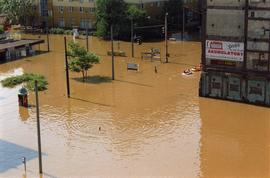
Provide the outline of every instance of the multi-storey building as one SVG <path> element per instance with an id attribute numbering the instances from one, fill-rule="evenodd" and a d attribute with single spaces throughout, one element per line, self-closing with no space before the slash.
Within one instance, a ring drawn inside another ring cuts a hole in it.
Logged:
<path id="1" fill-rule="evenodd" d="M 53 0 L 53 24 L 54 26 L 63 27 L 73 27 L 75 26 L 84 29 L 89 28 L 89 29 L 93 28 L 93 26 L 96 20 L 95 15 L 95 0 Z"/>
<path id="2" fill-rule="evenodd" d="M 53 16 L 52 12 L 53 6 L 53 0 L 33 0 L 33 11 L 34 9 L 36 16 L 35 14 L 34 22 L 30 22 L 35 26 L 39 26 L 46 27 L 48 25 L 50 28 L 53 24 Z"/>
<path id="3" fill-rule="evenodd" d="M 57 27 L 70 28 L 75 27 L 84 29 L 88 28 L 91 29 L 96 20 L 95 15 L 95 0 L 33 0 L 34 2 L 34 8 L 38 14 L 38 18 L 36 18 L 36 20 L 35 24 L 44 26 L 47 22 L 49 27 Z"/>
<path id="4" fill-rule="evenodd" d="M 96 20 L 95 13 L 96 6 L 95 1 L 97 0 L 33 0 L 35 3 L 35 7 L 40 17 L 37 21 L 37 23 L 42 24 L 48 23 L 49 27 L 63 27 L 68 28 L 75 27 L 84 28 L 82 29 L 90 28 L 91 29 L 94 25 Z M 164 12 L 163 10 L 165 3 L 170 0 L 123 0 L 130 4 L 134 4 L 141 8 L 142 8 L 146 11 L 148 15 L 154 18 L 162 16 Z M 198 0 L 183 0 L 183 3 L 189 3 Z"/>
<path id="5" fill-rule="evenodd" d="M 202 57 L 203 71 L 201 75 L 200 94 L 202 96 L 259 104 L 270 105 L 270 18 L 270 0 L 204 0 L 203 5 L 204 12 L 203 19 L 204 28 L 203 29 L 203 45 Z"/>

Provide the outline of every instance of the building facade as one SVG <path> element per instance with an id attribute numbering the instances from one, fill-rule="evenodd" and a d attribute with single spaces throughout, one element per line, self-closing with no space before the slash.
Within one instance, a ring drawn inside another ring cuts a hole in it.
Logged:
<path id="1" fill-rule="evenodd" d="M 95 0 L 33 0 L 35 5 L 34 6 L 39 17 L 35 23 L 37 25 L 45 25 L 48 23 L 48 27 L 54 27 L 71 28 L 75 27 L 83 29 L 89 28 L 89 29 L 93 28 L 96 21 L 95 13 L 96 5 Z M 165 3 L 170 0 L 123 0 L 129 4 L 134 4 L 143 9 L 147 12 L 147 15 L 154 19 L 163 16 Z M 188 4 L 196 3 L 198 0 L 183 0 L 183 3 Z"/>
<path id="2" fill-rule="evenodd" d="M 203 71 L 201 75 L 200 90 L 200 96 L 210 97 L 249 103 L 266 105 L 270 105 L 270 18 L 270 0 L 204 0 L 203 5 L 204 12 L 203 19 L 203 32 L 202 59 Z"/>
<path id="3" fill-rule="evenodd" d="M 35 24 L 38 26 L 44 26 L 48 23 L 49 28 L 55 27 L 68 28 L 74 28 L 74 27 L 83 29 L 92 28 L 96 20 L 95 13 L 95 0 L 34 0 L 34 8 L 37 14 L 37 16 Z"/>
<path id="4" fill-rule="evenodd" d="M 95 13 L 95 8 L 96 10 L 95 4 L 95 0 L 53 0 L 53 25 L 59 27 L 70 27 L 68 28 L 77 27 L 83 29 L 89 29 L 93 28 L 96 20 Z"/>

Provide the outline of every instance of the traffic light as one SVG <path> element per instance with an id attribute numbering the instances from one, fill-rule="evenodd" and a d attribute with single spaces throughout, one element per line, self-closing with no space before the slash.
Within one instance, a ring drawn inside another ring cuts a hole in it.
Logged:
<path id="1" fill-rule="evenodd" d="M 162 33 L 165 34 L 165 27 L 162 27 Z"/>

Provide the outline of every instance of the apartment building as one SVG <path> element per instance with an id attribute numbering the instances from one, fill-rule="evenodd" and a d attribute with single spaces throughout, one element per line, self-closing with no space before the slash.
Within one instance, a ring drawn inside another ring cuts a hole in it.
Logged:
<path id="1" fill-rule="evenodd" d="M 204 0 L 203 7 L 204 11 L 203 22 L 204 26 L 203 31 L 203 44 L 202 57 L 203 71 L 201 75 L 200 92 L 200 96 L 210 97 L 257 104 L 270 105 L 270 0 Z"/>
<path id="2" fill-rule="evenodd" d="M 40 26 L 46 27 L 48 25 L 50 28 L 53 24 L 53 16 L 52 12 L 53 6 L 53 0 L 33 0 L 33 7 L 32 7 L 35 12 L 36 16 L 36 17 L 32 23 L 35 26 Z"/>
<path id="3" fill-rule="evenodd" d="M 54 26 L 63 27 L 76 27 L 84 29 L 90 28 L 89 29 L 93 28 L 94 24 L 96 20 L 95 13 L 96 8 L 95 7 L 95 0 L 53 0 L 53 24 Z"/>
<path id="4" fill-rule="evenodd" d="M 95 0 L 33 0 L 34 2 L 34 9 L 37 13 L 37 16 L 35 24 L 44 26 L 47 22 L 50 28 L 53 27 L 71 28 L 75 27 L 84 29 L 88 28 L 91 29 L 96 20 L 95 15 Z"/>

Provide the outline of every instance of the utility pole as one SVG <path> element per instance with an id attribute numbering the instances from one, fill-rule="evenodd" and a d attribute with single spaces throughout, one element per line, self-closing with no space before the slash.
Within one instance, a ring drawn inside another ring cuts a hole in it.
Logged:
<path id="1" fill-rule="evenodd" d="M 50 45 L 49 34 L 48 21 L 48 19 L 46 24 L 47 24 L 46 30 L 47 40 L 47 51 L 50 52 Z"/>
<path id="2" fill-rule="evenodd" d="M 182 11 L 182 41 L 184 41 L 185 25 L 185 6 L 183 6 Z"/>
<path id="3" fill-rule="evenodd" d="M 49 14 L 48 9 L 48 5 L 47 3 L 47 8 L 45 16 L 46 15 L 45 19 L 46 17 L 46 28 L 47 42 L 47 51 L 50 52 L 50 47 L 49 32 Z"/>
<path id="4" fill-rule="evenodd" d="M 132 47 L 131 45 L 132 49 L 132 58 L 134 58 L 134 20 L 132 16 L 131 19 L 131 41 Z"/>
<path id="5" fill-rule="evenodd" d="M 88 36 L 89 38 L 88 32 L 89 24 L 87 24 L 86 35 L 86 47 L 88 52 L 89 50 L 89 45 Z"/>
<path id="6" fill-rule="evenodd" d="M 65 52 L 65 61 L 66 75 L 66 79 L 67 93 L 68 98 L 70 98 L 70 90 L 69 75 L 69 70 L 68 61 L 67 46 L 66 41 L 66 37 L 64 37 Z"/>
<path id="7" fill-rule="evenodd" d="M 112 80 L 116 79 L 115 78 L 114 63 L 114 46 L 113 31 L 113 24 L 111 24 L 111 48 L 112 62 Z"/>
<path id="8" fill-rule="evenodd" d="M 42 158 L 41 143 L 40 125 L 39 109 L 38 91 L 38 83 L 39 82 L 35 81 L 35 87 L 36 103 L 36 107 L 37 123 L 37 131 L 38 143 L 38 147 L 39 163 L 39 173 L 41 174 L 43 173 L 42 166 Z"/>
<path id="9" fill-rule="evenodd" d="M 166 58 L 166 63 L 168 63 L 168 14 L 166 11 L 165 18 L 165 53 L 166 57 L 165 60 Z"/>

